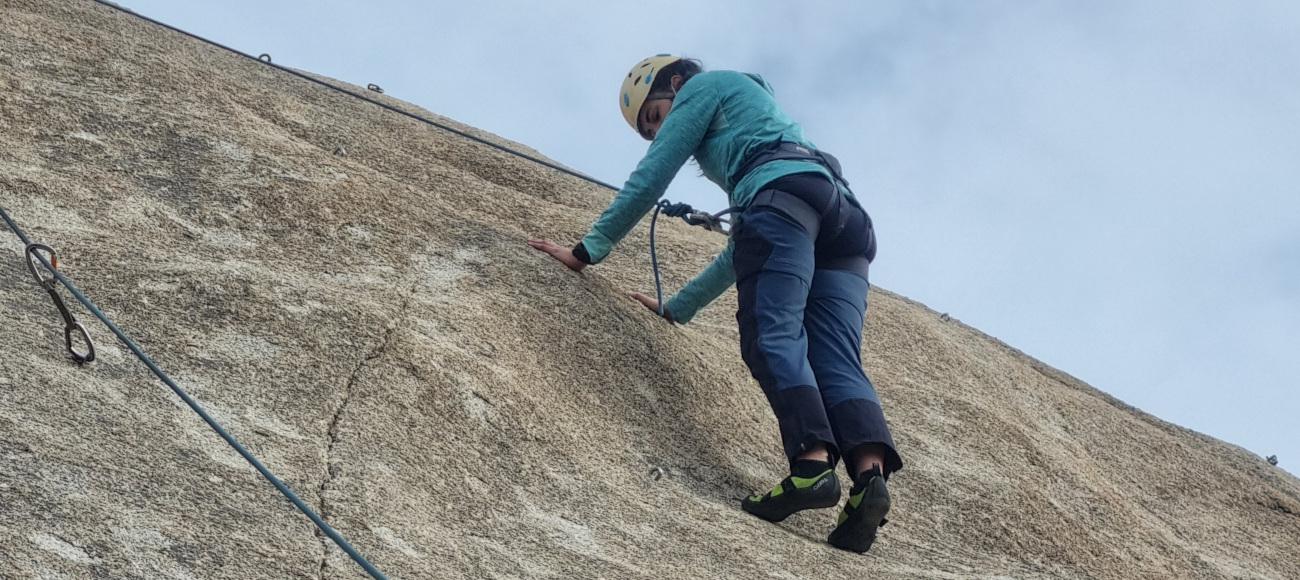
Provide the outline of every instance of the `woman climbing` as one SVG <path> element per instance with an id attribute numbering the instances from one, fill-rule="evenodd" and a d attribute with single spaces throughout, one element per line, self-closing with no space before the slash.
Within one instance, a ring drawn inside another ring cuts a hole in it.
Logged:
<path id="1" fill-rule="evenodd" d="M 834 468 L 842 457 L 853 485 L 828 541 L 836 547 L 861 553 L 869 549 L 890 505 L 886 479 L 902 467 L 876 393 L 860 364 L 860 347 L 868 289 L 868 266 L 876 251 L 871 221 L 842 178 L 837 160 L 806 141 L 801 128 L 780 110 L 767 83 L 760 76 L 729 71 L 703 71 L 699 61 L 660 54 L 637 63 L 623 82 L 618 101 L 625 119 L 651 146 L 614 200 L 580 242 L 571 248 L 538 239 L 529 243 L 576 271 L 601 261 L 653 206 L 686 160 L 693 156 L 705 176 L 727 192 L 732 207 L 738 208 L 726 251 L 665 304 L 662 315 L 673 323 L 687 323 L 702 308 L 736 282 L 742 358 L 762 388 L 776 416 L 791 473 L 769 492 L 742 499 L 743 510 L 775 523 L 802 509 L 834 507 L 842 496 Z M 636 292 L 631 296 L 658 314 L 657 299 Z"/>

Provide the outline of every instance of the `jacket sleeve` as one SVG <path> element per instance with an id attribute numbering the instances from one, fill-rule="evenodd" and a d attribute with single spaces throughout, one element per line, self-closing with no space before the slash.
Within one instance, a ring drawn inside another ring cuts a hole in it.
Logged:
<path id="1" fill-rule="evenodd" d="M 574 254 L 586 263 L 593 264 L 602 261 L 614 247 L 656 203 L 678 171 L 701 143 L 719 105 L 718 93 L 707 78 L 696 77 L 681 89 L 649 149 L 614 200 L 593 225 L 590 231 L 574 249 Z"/>
<path id="2" fill-rule="evenodd" d="M 727 290 L 736 281 L 733 265 L 733 243 L 729 240 L 726 248 L 715 260 L 698 275 L 684 286 L 667 304 L 666 308 L 675 322 L 684 324 L 690 321 L 700 309 L 710 303 Z"/>

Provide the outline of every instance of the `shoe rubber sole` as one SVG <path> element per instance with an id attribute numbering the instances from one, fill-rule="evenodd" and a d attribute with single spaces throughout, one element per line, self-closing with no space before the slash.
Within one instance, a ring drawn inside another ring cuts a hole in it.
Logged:
<path id="1" fill-rule="evenodd" d="M 857 505 L 848 511 L 855 497 L 851 496 L 845 510 L 848 514 L 829 535 L 828 542 L 837 548 L 858 553 L 866 553 L 875 541 L 879 526 L 886 522 L 885 516 L 888 512 L 891 504 L 884 478 L 877 476 L 868 482 Z"/>
<path id="2" fill-rule="evenodd" d="M 741 501 L 741 506 L 744 511 L 770 522 L 780 522 L 799 511 L 833 507 L 838 504 L 841 494 L 839 483 L 833 472 L 824 475 L 808 489 L 795 489 L 791 486 L 775 497 L 769 492 L 758 501 L 754 501 L 755 495 Z"/>

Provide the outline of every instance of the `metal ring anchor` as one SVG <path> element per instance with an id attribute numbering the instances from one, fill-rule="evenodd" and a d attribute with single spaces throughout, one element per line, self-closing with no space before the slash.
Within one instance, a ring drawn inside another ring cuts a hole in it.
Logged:
<path id="1" fill-rule="evenodd" d="M 371 83 L 367 85 L 367 89 L 371 91 L 383 94 L 384 92 L 382 88 L 376 84 Z"/>
<path id="2" fill-rule="evenodd" d="M 258 56 L 258 59 L 266 63 L 272 63 L 272 56 L 266 53 L 262 53 L 262 54 Z"/>
<path id="3" fill-rule="evenodd" d="M 29 244 L 24 251 L 29 271 L 37 281 L 39 285 L 47 291 L 61 315 L 65 324 L 65 343 L 67 351 L 76 363 L 83 364 L 95 360 L 95 348 L 94 343 L 84 326 L 77 321 L 56 291 L 58 279 L 53 276 L 47 278 L 41 275 L 39 268 L 46 267 L 52 270 L 57 269 L 58 261 L 57 256 L 53 249 L 43 244 Z M 79 352 L 73 346 L 73 335 L 74 331 L 79 333 L 86 346 L 85 353 Z M 44 266 L 39 263 L 38 251 L 44 251 L 48 256 L 45 260 L 49 266 Z"/>

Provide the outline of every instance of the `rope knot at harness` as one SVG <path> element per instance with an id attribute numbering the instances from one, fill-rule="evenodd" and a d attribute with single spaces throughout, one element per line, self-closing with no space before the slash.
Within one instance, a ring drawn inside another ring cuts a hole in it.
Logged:
<path id="1" fill-rule="evenodd" d="M 687 203 L 674 203 L 664 199 L 656 204 L 650 227 L 650 247 L 658 307 L 657 312 L 661 317 L 665 317 L 665 306 L 663 297 L 661 277 L 657 258 L 656 235 L 657 218 L 662 213 L 671 217 L 680 217 L 689 225 L 703 227 L 710 231 L 729 233 L 723 224 L 730 225 L 730 221 L 725 216 L 734 212 L 737 208 L 729 208 L 715 214 L 696 210 Z"/>
<path id="2" fill-rule="evenodd" d="M 657 211 L 671 217 L 679 217 L 689 225 L 703 227 L 711 231 L 725 232 L 724 225 L 730 223 L 724 216 L 733 212 L 735 208 L 725 210 L 716 214 L 712 214 L 704 211 L 695 210 L 692 206 L 686 203 L 674 203 L 667 200 L 660 200 L 657 205 Z"/>

